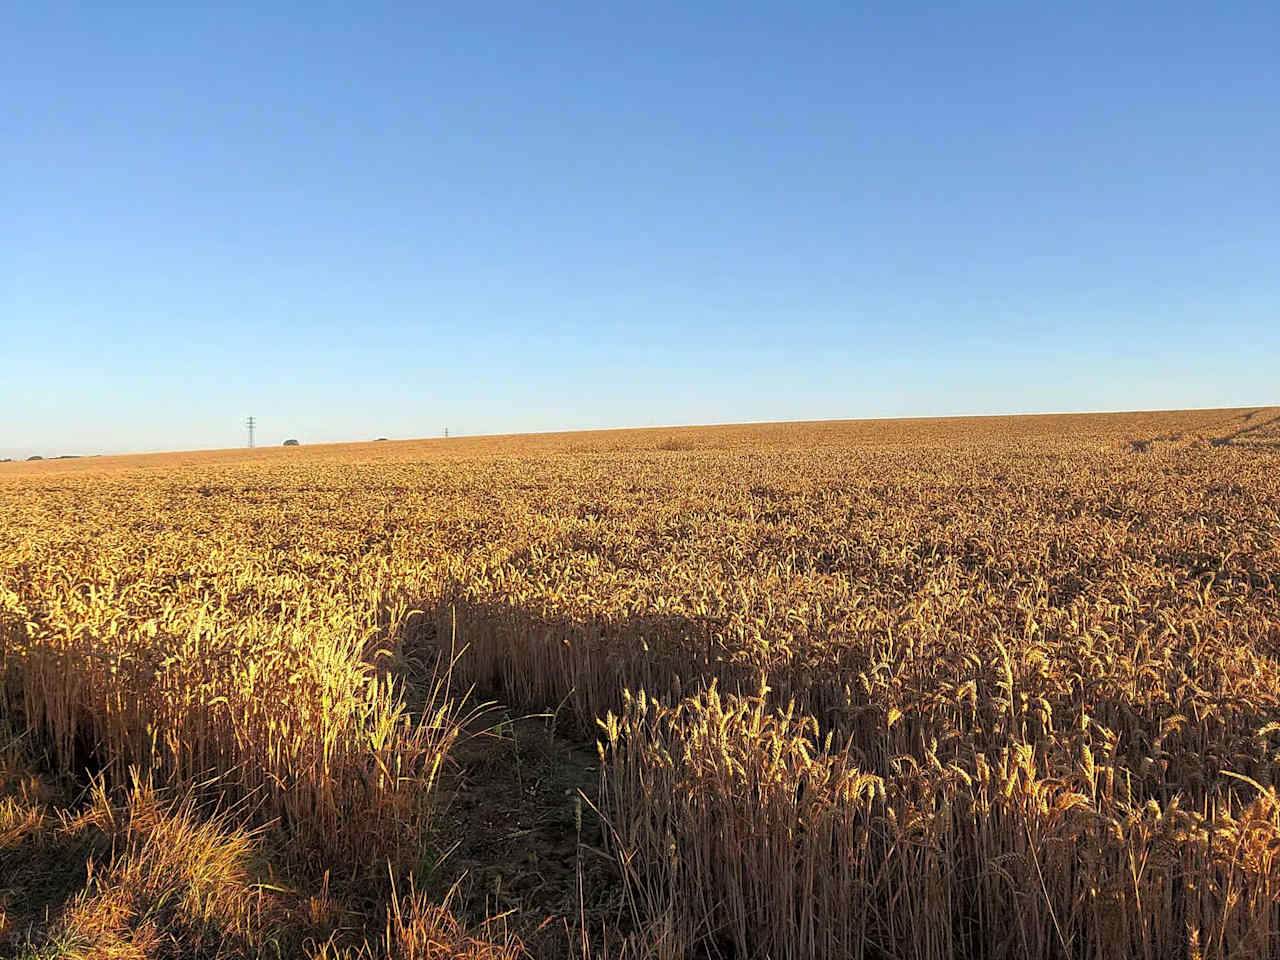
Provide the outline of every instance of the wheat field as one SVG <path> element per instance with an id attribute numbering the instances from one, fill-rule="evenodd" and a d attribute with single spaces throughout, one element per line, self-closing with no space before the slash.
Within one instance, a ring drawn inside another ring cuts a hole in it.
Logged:
<path id="1" fill-rule="evenodd" d="M 0 955 L 20 957 L 607 958 L 1280 958 L 1280 408 L 1093 415 L 800 423 L 449 439 L 0 464 Z"/>

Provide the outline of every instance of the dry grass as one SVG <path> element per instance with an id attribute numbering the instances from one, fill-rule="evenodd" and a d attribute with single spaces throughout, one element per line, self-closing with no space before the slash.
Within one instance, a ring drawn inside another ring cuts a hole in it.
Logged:
<path id="1" fill-rule="evenodd" d="M 165 958 L 311 957 L 356 960 L 511 960 L 524 956 L 517 940 L 498 931 L 468 933 L 445 905 L 433 905 L 420 895 L 392 899 L 383 916 L 357 916 L 329 892 L 328 878 L 308 892 L 272 875 L 259 832 L 245 830 L 236 811 L 212 812 L 192 793 L 174 794 L 135 777 L 128 789 L 112 792 L 99 782 L 79 804 L 33 802 L 26 791 L 33 777 L 10 779 L 0 806 L 0 871 L 11 886 L 0 887 L 0 954 L 30 960 L 159 960 Z"/>
<path id="2" fill-rule="evenodd" d="M 309 960 L 522 960 L 526 955 L 516 939 L 505 934 L 489 930 L 469 931 L 449 912 L 447 896 L 444 905 L 433 904 L 424 894 L 412 893 L 402 898 L 393 898 L 387 909 L 384 935 L 376 944 L 365 944 L 354 950 L 337 949 L 327 942 L 307 954 Z"/>
<path id="3" fill-rule="evenodd" d="M 602 739 L 600 798 L 630 889 L 630 956 L 715 952 L 742 957 L 1252 957 L 1280 955 L 1280 765 L 1280 449 L 1277 410 L 691 428 L 13 464 L 0 471 L 0 588 L 4 717 L 66 777 L 98 772 L 112 791 L 127 791 L 133 766 L 191 803 L 170 815 L 218 851 L 255 828 L 300 869 L 369 878 L 414 870 L 433 825 L 436 785 L 463 718 L 452 690 L 474 684 L 514 708 L 558 711 L 565 725 Z M 314 944 L 328 955 L 498 956 L 517 947 L 471 931 L 419 894 L 384 899 L 363 940 Z M 112 899 L 108 889 L 140 889 L 139 858 L 156 857 L 137 830 L 67 915 L 126 916 L 117 928 L 142 943 L 151 894 Z M 159 935 L 206 946 L 219 939 L 183 895 L 167 894 Z M 0 809 L 0 836 L 38 835 L 52 808 L 30 795 Z M 253 943 L 234 895 L 205 892 L 231 942 Z M 450 688 L 432 667 L 459 650 Z M 165 891 L 200 886 L 162 869 Z"/>

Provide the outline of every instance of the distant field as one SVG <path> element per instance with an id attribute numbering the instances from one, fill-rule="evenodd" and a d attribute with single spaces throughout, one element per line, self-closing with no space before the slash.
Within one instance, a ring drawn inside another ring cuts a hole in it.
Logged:
<path id="1" fill-rule="evenodd" d="M 1091 415 L 763 424 L 268 448 L 0 464 L 0 956 L 97 956 L 945 958 L 1280 957 L 1280 408 Z"/>

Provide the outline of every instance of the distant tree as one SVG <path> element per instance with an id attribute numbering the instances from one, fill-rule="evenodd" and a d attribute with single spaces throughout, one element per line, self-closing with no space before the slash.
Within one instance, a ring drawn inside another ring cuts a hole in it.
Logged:
<path id="1" fill-rule="evenodd" d="M 387 441 L 388 438 L 382 437 L 378 437 L 380 438 L 376 438 L 375 442 L 382 442 Z"/>
<path id="2" fill-rule="evenodd" d="M 38 461 L 44 458 L 40 455 L 34 455 L 27 457 L 28 461 Z"/>
<path id="3" fill-rule="evenodd" d="M 299 441 L 295 439 L 287 439 L 283 444 L 283 446 L 300 446 Z"/>

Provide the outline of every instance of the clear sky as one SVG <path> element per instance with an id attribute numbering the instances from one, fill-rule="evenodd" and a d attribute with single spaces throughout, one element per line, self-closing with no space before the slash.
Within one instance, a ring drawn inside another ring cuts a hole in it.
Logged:
<path id="1" fill-rule="evenodd" d="M 729 421 L 1280 404 L 1280 4 L 782 3 L 128 3 L 6 4 L 0 27 L 0 457 L 241 445 L 245 415 L 258 416 L 262 444 L 466 433 Z"/>

